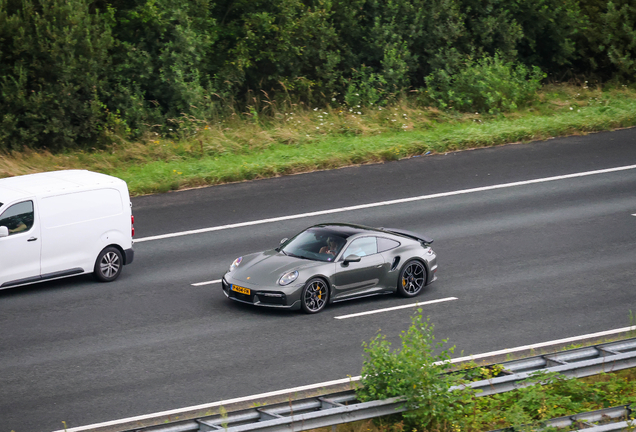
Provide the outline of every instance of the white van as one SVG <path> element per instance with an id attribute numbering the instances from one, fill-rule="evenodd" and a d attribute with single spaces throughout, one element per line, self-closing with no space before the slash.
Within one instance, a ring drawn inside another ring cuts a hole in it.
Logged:
<path id="1" fill-rule="evenodd" d="M 106 282 L 115 280 L 120 274 L 123 266 L 132 263 L 134 256 L 133 246 L 134 222 L 128 188 L 124 181 L 114 177 L 84 170 L 65 170 L 0 179 L 0 289 L 92 272 L 98 280 Z"/>

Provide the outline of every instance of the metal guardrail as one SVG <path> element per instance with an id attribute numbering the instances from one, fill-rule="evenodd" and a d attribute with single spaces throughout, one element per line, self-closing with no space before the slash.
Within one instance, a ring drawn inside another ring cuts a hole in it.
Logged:
<path id="1" fill-rule="evenodd" d="M 205 432 L 210 431 L 239 432 L 259 431 L 266 432 L 297 432 L 393 414 L 406 411 L 403 398 L 398 397 L 379 401 L 359 402 L 354 391 L 346 391 L 318 397 L 252 408 L 225 414 L 218 414 L 201 418 L 142 428 L 131 429 L 127 432 Z M 569 377 L 582 377 L 629 368 L 636 367 L 636 338 L 614 343 L 609 343 L 501 363 L 503 367 L 503 376 L 471 383 L 459 387 L 469 387 L 480 391 L 477 396 L 485 396 L 510 391 L 526 385 L 523 381 L 536 371 L 556 372 Z M 598 432 L 618 430 L 622 429 L 585 429 Z M 628 427 L 627 422 L 623 422 L 622 428 Z"/>
<path id="2" fill-rule="evenodd" d="M 546 428 L 551 427 L 558 428 L 574 426 L 579 428 L 578 431 L 589 432 L 612 431 L 621 431 L 626 428 L 636 426 L 632 419 L 636 406 L 624 405 L 612 407 L 594 411 L 556 418 L 545 421 L 543 427 Z M 507 432 L 511 429 L 504 428 L 491 431 L 489 432 Z M 598 426 L 597 422 L 605 423 Z M 627 420 L 619 422 L 622 418 Z"/>
<path id="3" fill-rule="evenodd" d="M 478 381 L 459 387 L 470 387 L 481 390 L 480 397 L 510 391 L 528 384 L 522 382 L 535 372 L 542 370 L 548 372 L 556 372 L 562 375 L 573 378 L 580 378 L 604 372 L 610 372 L 627 368 L 636 367 L 636 338 L 630 340 L 607 344 L 602 344 L 591 347 L 566 351 L 559 353 L 537 356 L 515 361 L 506 362 L 502 363 L 505 375 L 487 380 Z"/>

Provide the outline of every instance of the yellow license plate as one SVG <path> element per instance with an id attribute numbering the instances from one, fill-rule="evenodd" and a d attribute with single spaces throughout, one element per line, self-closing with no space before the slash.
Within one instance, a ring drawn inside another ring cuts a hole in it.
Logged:
<path id="1" fill-rule="evenodd" d="M 233 291 L 243 294 L 248 295 L 250 295 L 250 289 L 235 285 L 233 285 L 232 288 Z"/>

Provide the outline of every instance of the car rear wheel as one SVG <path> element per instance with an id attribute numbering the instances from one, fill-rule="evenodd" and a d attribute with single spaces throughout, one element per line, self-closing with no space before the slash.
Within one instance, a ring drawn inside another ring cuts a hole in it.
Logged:
<path id="1" fill-rule="evenodd" d="M 94 268 L 94 275 L 97 280 L 104 282 L 110 282 L 115 280 L 120 275 L 123 264 L 123 260 L 122 253 L 116 247 L 109 246 L 102 250 L 98 256 Z"/>
<path id="2" fill-rule="evenodd" d="M 302 292 L 301 303 L 302 310 L 306 313 L 312 314 L 320 312 L 326 305 L 328 298 L 328 287 L 324 280 L 317 278 L 313 278 L 307 282 Z"/>
<path id="3" fill-rule="evenodd" d="M 409 260 L 402 268 L 400 272 L 400 277 L 399 277 L 397 290 L 400 295 L 404 297 L 413 297 L 420 293 L 426 282 L 426 270 L 423 264 L 417 260 Z"/>

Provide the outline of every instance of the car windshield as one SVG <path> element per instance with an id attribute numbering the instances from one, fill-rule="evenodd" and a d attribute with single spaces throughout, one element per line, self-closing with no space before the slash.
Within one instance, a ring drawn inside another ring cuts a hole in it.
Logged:
<path id="1" fill-rule="evenodd" d="M 346 236 L 326 228 L 314 227 L 302 232 L 293 238 L 287 241 L 279 250 L 287 255 L 305 259 L 328 262 L 334 260 L 346 242 Z"/>

